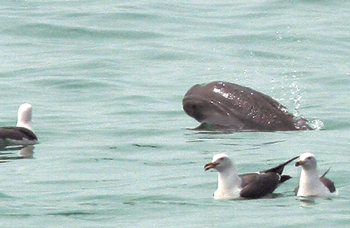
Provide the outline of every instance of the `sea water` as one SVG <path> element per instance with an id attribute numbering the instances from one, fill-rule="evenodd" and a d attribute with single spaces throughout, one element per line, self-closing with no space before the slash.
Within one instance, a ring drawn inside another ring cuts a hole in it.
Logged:
<path id="1" fill-rule="evenodd" d="M 0 3 L 0 126 L 15 126 L 17 107 L 25 102 L 33 104 L 33 128 L 40 141 L 30 159 L 22 159 L 18 151 L 1 151 L 0 227 L 302 227 L 346 227 L 350 225 L 349 133 L 350 93 L 350 1 L 284 1 L 278 0 L 220 1 L 138 1 L 86 0 L 80 1 L 6 0 Z M 272 97 L 284 105 L 294 114 L 302 116 L 322 127 L 315 131 L 253 132 L 225 134 L 205 134 L 192 130 L 199 124 L 182 111 L 182 97 L 194 84 L 211 82 L 216 80 L 227 81 L 250 87 Z M 284 172 L 294 177 L 276 189 L 274 197 L 252 200 L 217 201 L 211 197 L 217 186 L 217 173 L 204 171 L 203 167 L 215 153 L 227 153 L 234 161 L 239 173 L 253 172 L 270 168 L 304 152 L 311 152 L 315 154 L 320 172 L 331 169 L 327 176 L 334 181 L 339 193 L 330 199 L 302 200 L 294 196 L 293 190 L 298 184 L 300 169 L 288 164 Z"/>

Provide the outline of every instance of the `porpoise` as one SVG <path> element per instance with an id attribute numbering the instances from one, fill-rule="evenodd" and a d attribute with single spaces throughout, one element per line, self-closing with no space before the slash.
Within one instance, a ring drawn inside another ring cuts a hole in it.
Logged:
<path id="1" fill-rule="evenodd" d="M 202 124 L 197 129 L 228 129 L 234 131 L 279 131 L 302 130 L 311 130 L 307 120 L 303 118 L 295 116 L 288 112 L 286 108 L 278 102 L 269 96 L 250 88 L 229 82 L 219 81 L 215 81 L 207 84 L 199 85 L 194 85 L 185 95 L 182 102 L 184 111 L 190 116 Z"/>

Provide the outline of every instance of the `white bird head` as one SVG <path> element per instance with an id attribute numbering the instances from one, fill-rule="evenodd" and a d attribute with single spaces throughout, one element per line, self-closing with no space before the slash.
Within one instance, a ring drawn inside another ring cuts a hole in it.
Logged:
<path id="1" fill-rule="evenodd" d="M 32 112 L 32 105 L 28 103 L 25 103 L 19 106 L 18 112 L 17 127 L 23 127 L 31 130 L 31 126 Z"/>
<path id="2" fill-rule="evenodd" d="M 233 166 L 233 164 L 229 157 L 225 154 L 217 154 L 213 156 L 212 162 L 207 163 L 204 167 L 205 171 L 206 171 L 213 168 L 217 170 L 219 172 L 221 172 L 228 168 Z"/>
<path id="3" fill-rule="evenodd" d="M 317 163 L 315 157 L 312 153 L 304 153 L 300 155 L 300 157 L 299 161 L 295 163 L 295 166 L 302 166 L 303 169 L 308 170 L 312 169 L 316 169 Z"/>

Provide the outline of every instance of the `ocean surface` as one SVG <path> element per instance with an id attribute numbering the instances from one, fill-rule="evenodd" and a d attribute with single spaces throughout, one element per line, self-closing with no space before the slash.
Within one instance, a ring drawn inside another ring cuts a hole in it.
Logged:
<path id="1" fill-rule="evenodd" d="M 350 227 L 350 1 L 243 0 L 231 1 L 183 1 L 153 0 L 147 1 L 81 0 L 48 1 L 44 0 L 3 0 L 0 6 L 0 126 L 16 125 L 17 108 L 25 102 L 33 104 L 33 128 L 40 141 L 35 147 L 32 155 L 23 157 L 19 151 L 0 151 L 0 227 L 279 227 Z M 319 129 L 312 131 L 254 132 L 223 134 L 191 130 L 199 124 L 182 111 L 182 97 L 193 85 L 217 80 L 228 81 L 249 87 L 269 95 L 287 107 L 289 111 L 312 121 Z M 285 167 L 285 173 L 294 177 L 275 191 L 274 197 L 252 200 L 217 201 L 211 197 L 217 186 L 217 172 L 204 172 L 203 167 L 217 153 L 227 153 L 233 160 L 240 173 L 267 169 L 304 152 L 313 152 L 316 156 L 320 173 L 331 168 L 327 176 L 335 182 L 339 194 L 329 199 L 319 198 L 306 202 L 294 196 L 293 191 L 299 180 L 300 170 L 292 164 Z"/>

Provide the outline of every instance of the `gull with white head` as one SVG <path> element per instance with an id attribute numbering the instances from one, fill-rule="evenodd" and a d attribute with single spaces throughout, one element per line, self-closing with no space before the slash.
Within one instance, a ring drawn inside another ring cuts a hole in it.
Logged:
<path id="1" fill-rule="evenodd" d="M 296 162 L 295 166 L 301 166 L 302 168 L 300 177 L 299 186 L 295 190 L 296 195 L 306 197 L 312 196 L 325 197 L 336 191 L 335 187 L 334 182 L 324 176 L 328 173 L 329 169 L 320 177 L 317 167 L 317 163 L 315 157 L 312 153 L 302 153 L 298 162 Z"/>
<path id="2" fill-rule="evenodd" d="M 18 110 L 17 121 L 17 127 L 21 127 L 26 128 L 32 131 L 31 123 L 32 115 L 32 105 L 28 103 L 21 104 Z"/>
<path id="3" fill-rule="evenodd" d="M 299 157 L 295 157 L 273 168 L 255 173 L 238 174 L 235 168 L 233 163 L 230 159 L 226 154 L 217 154 L 213 156 L 212 162 L 207 163 L 204 167 L 205 171 L 210 169 L 214 169 L 218 171 L 218 186 L 214 194 L 214 199 L 226 199 L 249 198 L 258 198 L 263 197 L 271 193 L 282 183 L 286 181 L 292 177 L 286 175 L 282 175 L 283 170 L 285 165 L 298 158 Z"/>
<path id="4" fill-rule="evenodd" d="M 31 124 L 32 112 L 32 108 L 31 104 L 25 103 L 19 107 L 18 112 L 18 116 L 17 123 L 16 127 L 0 127 L 0 148 L 4 148 L 8 146 L 24 146 L 37 144 L 38 142 L 37 136 L 33 133 Z"/>

